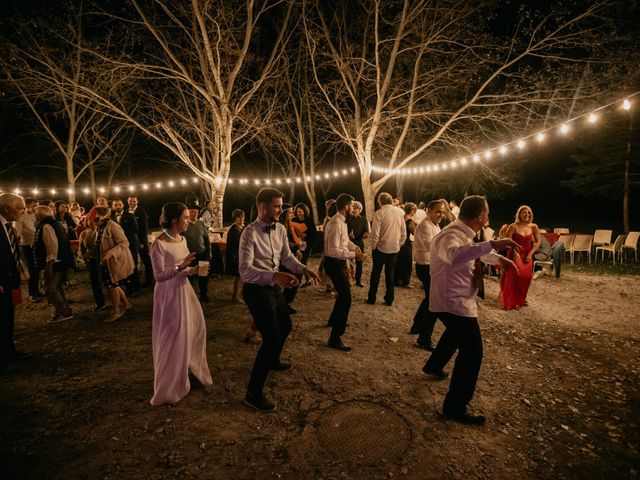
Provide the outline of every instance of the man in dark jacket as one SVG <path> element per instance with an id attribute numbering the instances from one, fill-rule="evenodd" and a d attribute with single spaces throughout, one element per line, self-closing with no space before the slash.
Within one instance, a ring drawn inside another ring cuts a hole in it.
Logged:
<path id="1" fill-rule="evenodd" d="M 138 266 L 138 254 L 140 242 L 139 239 L 139 231 L 135 216 L 124 209 L 124 204 L 120 198 L 113 200 L 112 205 L 113 209 L 111 218 L 121 226 L 129 243 L 129 249 L 132 255 L 134 264 L 134 272 L 128 279 L 126 290 L 126 294 L 135 296 L 140 288 Z"/>
<path id="2" fill-rule="evenodd" d="M 153 287 L 153 274 L 151 261 L 149 253 L 148 228 L 148 217 L 147 213 L 138 203 L 138 198 L 134 195 L 130 195 L 128 198 L 129 213 L 131 213 L 135 218 L 138 229 L 139 249 L 140 258 L 144 267 L 144 287 Z"/>
<path id="3" fill-rule="evenodd" d="M 16 349 L 13 339 L 15 309 L 12 292 L 20 286 L 19 240 L 13 222 L 17 221 L 24 213 L 26 207 L 23 198 L 17 195 L 9 193 L 0 194 L 0 248 L 0 357 L 9 360 L 19 359 L 26 355 Z"/>

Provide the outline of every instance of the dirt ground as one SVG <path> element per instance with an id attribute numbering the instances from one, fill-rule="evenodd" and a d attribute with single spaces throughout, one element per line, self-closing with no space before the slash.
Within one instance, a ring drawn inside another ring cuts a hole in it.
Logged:
<path id="1" fill-rule="evenodd" d="M 47 304 L 22 304 L 17 312 L 17 346 L 34 354 L 20 363 L 0 363 L 0 477 L 4 479 L 186 479 L 193 478 L 234 479 L 399 478 L 442 479 L 637 478 L 640 464 L 640 276 L 591 275 L 572 270 L 558 280 L 546 276 L 533 281 L 526 309 L 504 312 L 497 303 L 498 281 L 487 279 L 488 299 L 481 304 L 479 317 L 486 351 L 472 407 L 488 416 L 486 427 L 468 427 L 442 420 L 439 411 L 449 382 L 429 380 L 420 370 L 429 353 L 415 348 L 408 328 L 423 294 L 420 288 L 398 289 L 393 307 L 364 305 L 365 290 L 356 288 L 345 342 L 355 348 L 347 354 L 324 347 L 329 333 L 325 326 L 333 300 L 317 287 L 301 288 L 294 305 L 299 310 L 283 358 L 295 364 L 291 372 L 270 374 L 266 390 L 280 405 L 276 413 L 266 414 L 249 409 L 241 403 L 257 346 L 242 343 L 250 318 L 246 307 L 228 302 L 231 282 L 227 277 L 211 281 L 212 304 L 204 305 L 208 334 L 208 359 L 215 385 L 193 391 L 176 406 L 150 407 L 153 379 L 151 344 L 151 292 L 147 290 L 132 300 L 136 308 L 115 324 L 102 323 L 106 314 L 93 314 L 85 271 L 75 274 L 76 287 L 69 290 L 76 318 L 63 323 L 49 324 Z M 435 339 L 443 329 L 438 323 Z"/>

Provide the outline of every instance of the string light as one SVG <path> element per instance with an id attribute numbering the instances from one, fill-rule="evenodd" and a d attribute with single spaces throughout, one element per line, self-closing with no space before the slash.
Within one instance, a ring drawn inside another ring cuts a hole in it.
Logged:
<path id="1" fill-rule="evenodd" d="M 529 139 L 535 139 L 536 142 L 541 143 L 545 141 L 548 132 L 555 130 L 559 131 L 563 135 L 567 135 L 571 130 L 571 124 L 577 120 L 582 118 L 586 118 L 587 122 L 593 125 L 599 122 L 599 117 L 598 112 L 615 105 L 620 106 L 625 110 L 630 110 L 632 106 L 631 98 L 640 94 L 640 92 L 636 92 L 625 99 L 615 101 L 594 110 L 567 120 L 560 124 L 545 129 L 536 133 L 530 134 L 514 140 L 500 146 L 492 147 L 478 153 L 473 153 L 467 157 L 473 162 L 476 163 L 480 162 L 483 157 L 488 160 L 493 157 L 494 152 L 499 152 L 502 156 L 506 155 L 511 147 L 515 147 L 519 150 L 523 150 L 526 146 Z M 390 169 L 374 166 L 371 167 L 371 171 L 389 175 L 417 173 L 429 173 L 433 171 L 445 170 L 449 167 L 454 168 L 467 165 L 468 161 L 464 158 L 462 159 L 455 159 L 426 166 L 422 166 L 416 170 L 416 167 Z"/>
<path id="2" fill-rule="evenodd" d="M 616 101 L 568 120 L 563 123 L 520 138 L 497 147 L 489 147 L 482 152 L 472 153 L 468 156 L 424 166 L 405 168 L 390 168 L 371 165 L 368 171 L 386 175 L 411 175 L 436 172 L 465 166 L 471 163 L 478 163 L 484 158 L 488 160 L 494 157 L 494 152 L 498 152 L 503 156 L 507 154 L 512 147 L 522 151 L 526 146 L 528 138 L 540 143 L 546 141 L 547 133 L 555 129 L 565 136 L 571 129 L 570 124 L 581 118 L 586 119 L 587 123 L 594 125 L 600 121 L 598 112 L 615 105 L 626 111 L 630 110 L 633 106 L 631 99 L 640 93 L 636 92 L 624 99 Z M 288 178 L 257 178 L 253 179 L 228 177 L 226 181 L 228 185 L 247 185 L 251 182 L 257 186 L 264 184 L 269 185 L 273 182 L 277 185 L 295 183 L 299 184 L 305 181 L 309 183 L 314 179 L 320 181 L 327 179 L 343 177 L 361 172 L 355 167 L 349 167 L 302 177 Z M 153 184 L 158 191 L 165 185 L 171 188 L 176 187 L 176 181 L 171 180 L 164 182 L 158 181 L 152 184 L 144 183 L 140 184 L 130 183 L 117 185 L 110 187 L 111 192 L 118 193 L 125 190 L 133 194 L 138 190 L 149 191 Z M 205 171 L 204 173 L 177 180 L 181 186 L 188 186 L 188 178 L 195 184 L 199 183 L 201 179 L 219 186 L 224 183 L 224 177 L 218 175 L 214 177 Z M 71 195 L 76 191 L 71 188 L 64 188 L 50 187 L 47 191 L 53 196 L 57 195 L 59 191 L 65 191 Z M 30 191 L 35 197 L 42 191 L 36 187 L 30 189 L 15 187 L 13 191 Z M 86 186 L 78 190 L 87 195 L 91 194 L 91 189 Z M 100 186 L 96 190 L 101 194 L 107 194 L 107 188 Z"/>

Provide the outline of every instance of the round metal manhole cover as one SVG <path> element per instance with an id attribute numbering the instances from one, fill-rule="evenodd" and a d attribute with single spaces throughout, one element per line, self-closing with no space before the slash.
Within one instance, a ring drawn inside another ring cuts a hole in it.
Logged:
<path id="1" fill-rule="evenodd" d="M 361 401 L 350 401 L 337 404 L 325 410 L 316 422 L 316 433 L 320 444 L 338 460 L 350 462 L 362 465 L 375 465 L 401 458 L 412 444 L 412 434 L 410 426 L 404 418 L 388 407 L 373 402 Z"/>

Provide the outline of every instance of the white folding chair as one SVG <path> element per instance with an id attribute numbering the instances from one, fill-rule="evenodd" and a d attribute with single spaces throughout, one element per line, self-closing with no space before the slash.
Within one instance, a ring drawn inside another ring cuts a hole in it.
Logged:
<path id="1" fill-rule="evenodd" d="M 569 229 L 567 228 L 554 228 L 553 231 L 553 233 L 558 234 L 566 234 L 570 233 Z"/>
<path id="2" fill-rule="evenodd" d="M 612 253 L 613 264 L 615 267 L 615 261 L 616 255 L 620 255 L 620 259 L 622 256 L 622 246 L 625 239 L 627 235 L 618 235 L 614 243 L 608 245 L 604 245 L 596 247 L 595 258 L 597 262 L 598 251 L 602 251 L 602 260 L 604 263 L 604 252 L 606 251 Z"/>
<path id="3" fill-rule="evenodd" d="M 571 264 L 574 264 L 575 253 L 578 252 L 579 253 L 586 252 L 588 256 L 589 263 L 591 263 L 591 253 L 593 237 L 592 235 L 576 235 L 570 250 Z"/>
<path id="4" fill-rule="evenodd" d="M 624 244 L 622 246 L 621 255 L 621 264 L 623 261 L 623 259 L 627 250 L 633 250 L 635 255 L 635 261 L 638 262 L 638 241 L 640 237 L 640 232 L 636 231 L 632 231 L 627 234 Z"/>
<path id="5" fill-rule="evenodd" d="M 612 237 L 612 230 L 604 230 L 600 229 L 595 231 L 593 238 L 593 243 L 591 244 L 595 247 L 606 245 L 610 245 Z"/>
<path id="6" fill-rule="evenodd" d="M 561 241 L 564 245 L 564 250 L 565 254 L 569 254 L 570 256 L 570 251 L 574 241 L 576 235 L 572 234 L 562 234 L 564 235 L 559 235 L 559 240 L 557 241 Z"/>

